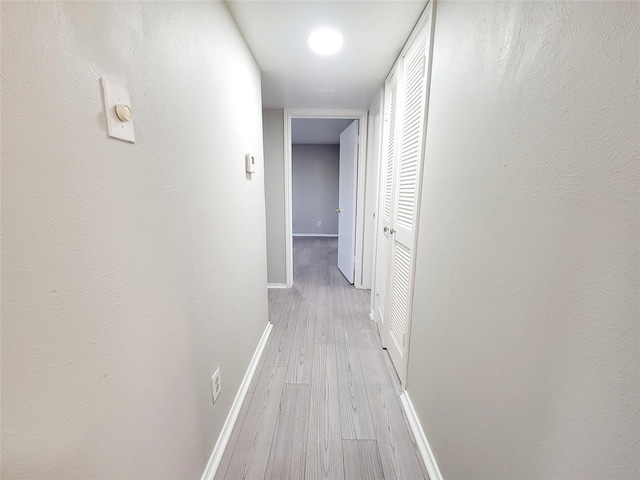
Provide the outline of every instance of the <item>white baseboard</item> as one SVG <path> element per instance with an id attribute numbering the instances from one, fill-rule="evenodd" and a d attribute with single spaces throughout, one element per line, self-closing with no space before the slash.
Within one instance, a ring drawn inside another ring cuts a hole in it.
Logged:
<path id="1" fill-rule="evenodd" d="M 268 283 L 267 286 L 268 289 L 284 289 L 288 288 L 286 284 L 284 283 Z"/>
<path id="2" fill-rule="evenodd" d="M 272 329 L 273 326 L 269 321 L 258 344 L 233 402 L 230 410 L 203 474 L 200 480 L 213 480 L 222 458 L 249 387 L 254 375 Z"/>
<path id="3" fill-rule="evenodd" d="M 313 233 L 307 234 L 294 233 L 292 237 L 332 237 L 330 238 L 338 237 L 338 234 L 317 234 Z"/>
<path id="4" fill-rule="evenodd" d="M 416 441 L 417 445 L 426 467 L 430 480 L 444 480 L 438 467 L 434 456 L 426 437 L 407 392 L 405 390 L 400 397 L 401 402 L 411 429 Z"/>

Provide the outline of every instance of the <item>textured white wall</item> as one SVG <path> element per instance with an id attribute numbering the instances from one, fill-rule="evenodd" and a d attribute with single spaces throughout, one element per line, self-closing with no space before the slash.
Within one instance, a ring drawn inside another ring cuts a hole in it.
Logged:
<path id="1" fill-rule="evenodd" d="M 2 4 L 2 478 L 88 478 L 123 479 L 200 478 L 250 359 L 267 322 L 265 234 L 260 83 L 260 73 L 223 2 L 19 2 Z M 107 137 L 99 80 L 103 75 L 130 88 L 138 143 L 130 144 Z M 210 395 L 210 376 L 218 365 L 222 370 L 222 393 L 214 407 Z M 259 164 L 251 181 L 244 172 L 244 153 L 253 152 Z"/>
<path id="2" fill-rule="evenodd" d="M 640 4 L 604 2 L 439 2 L 437 6 L 430 104 L 415 286 L 416 290 L 409 363 L 408 390 L 445 479 L 564 479 L 639 478 L 640 397 L 639 390 L 639 155 L 640 121 L 638 52 Z"/>
<path id="3" fill-rule="evenodd" d="M 266 209 L 267 252 L 268 266 L 268 282 L 286 284 L 286 231 L 285 212 L 286 204 L 285 200 L 284 135 L 284 113 L 282 109 L 264 109 L 263 114 L 265 187 Z"/>

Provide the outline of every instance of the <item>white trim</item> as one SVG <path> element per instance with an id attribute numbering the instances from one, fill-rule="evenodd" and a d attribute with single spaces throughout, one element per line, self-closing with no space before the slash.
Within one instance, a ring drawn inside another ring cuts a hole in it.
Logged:
<path id="1" fill-rule="evenodd" d="M 201 478 L 201 480 L 213 480 L 220 463 L 247 392 L 250 385 L 271 332 L 273 325 L 269 322 L 266 327 L 254 353 L 231 407 L 214 448 Z"/>
<path id="2" fill-rule="evenodd" d="M 354 287 L 361 289 L 366 288 L 363 284 L 363 270 L 362 266 L 364 261 L 363 255 L 364 231 L 365 194 L 366 176 L 366 170 L 368 150 L 368 110 L 363 110 L 364 113 L 359 122 L 358 143 L 359 147 L 357 167 L 356 202 L 355 239 L 355 264 Z"/>
<path id="3" fill-rule="evenodd" d="M 338 237 L 338 234 L 325 234 L 305 233 L 295 233 L 294 232 L 293 237 L 325 237 L 334 238 Z"/>
<path id="4" fill-rule="evenodd" d="M 371 321 L 375 322 L 375 318 L 374 311 L 372 310 L 369 311 L 369 316 Z"/>
<path id="5" fill-rule="evenodd" d="M 268 289 L 284 289 L 288 288 L 286 284 L 284 283 L 268 283 L 267 286 Z"/>
<path id="6" fill-rule="evenodd" d="M 359 139 L 360 145 L 358 163 L 358 185 L 363 184 L 364 180 L 367 150 L 367 132 L 368 114 L 367 110 L 303 109 L 284 109 L 284 146 L 285 198 L 285 232 L 286 236 L 285 247 L 285 259 L 286 283 L 288 287 L 293 287 L 293 244 L 292 221 L 292 158 L 291 135 L 291 124 L 293 118 L 325 118 L 329 119 L 336 118 L 355 119 L 359 120 L 360 135 Z M 364 188 L 359 188 L 357 192 L 355 249 L 356 253 L 354 265 L 356 274 L 354 280 L 355 288 L 362 288 L 361 266 L 363 261 L 362 255 L 363 227 Z"/>
<path id="7" fill-rule="evenodd" d="M 284 177 L 285 211 L 285 283 L 288 288 L 293 287 L 293 241 L 292 234 L 293 230 L 292 213 L 292 152 L 291 129 L 291 118 L 288 113 L 287 109 L 283 109 L 284 129 Z"/>
<path id="8" fill-rule="evenodd" d="M 430 480 L 444 480 L 438 467 L 434 456 L 429 444 L 426 436 L 418 418 L 412 403 L 406 390 L 404 390 L 400 397 L 401 403 L 418 448 L 427 470 Z"/>
<path id="9" fill-rule="evenodd" d="M 373 229 L 371 233 L 372 238 L 370 239 L 373 243 L 370 261 L 371 262 L 370 283 L 370 308 L 373 321 L 377 323 L 375 316 L 378 294 L 378 289 L 376 284 L 378 269 L 377 261 L 378 257 L 378 231 L 382 228 L 380 222 L 380 212 L 381 170 L 383 154 L 383 134 L 385 122 L 385 118 L 384 103 L 385 105 L 384 85 L 379 90 L 377 98 L 372 106 L 377 107 L 377 111 L 373 113 L 378 116 L 377 128 L 373 131 L 377 138 L 372 139 L 372 146 L 371 153 L 375 153 L 375 164 L 376 170 L 374 174 L 374 180 L 371 186 L 375 189 L 374 204 L 374 214 Z"/>

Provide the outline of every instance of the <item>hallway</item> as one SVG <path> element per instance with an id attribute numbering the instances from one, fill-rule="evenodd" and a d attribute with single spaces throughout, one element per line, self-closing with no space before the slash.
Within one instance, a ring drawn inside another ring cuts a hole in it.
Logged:
<path id="1" fill-rule="evenodd" d="M 269 313 L 273 330 L 217 472 L 216 479 L 265 478 L 312 479 L 423 479 L 427 476 L 404 418 L 399 399 L 400 385 L 386 352 L 381 348 L 375 326 L 368 317 L 369 293 L 350 286 L 336 267 L 337 238 L 295 237 L 294 242 L 294 289 L 269 291 Z"/>

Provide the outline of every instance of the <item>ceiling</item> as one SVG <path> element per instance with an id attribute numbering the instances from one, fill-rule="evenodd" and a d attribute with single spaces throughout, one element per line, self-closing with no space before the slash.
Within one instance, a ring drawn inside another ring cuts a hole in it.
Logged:
<path id="1" fill-rule="evenodd" d="M 322 1 L 310 0 L 226 0 L 229 9 L 262 71 L 263 108 L 362 109 L 366 109 L 372 101 L 425 7 L 426 0 L 326 0 Z M 344 45 L 341 51 L 331 56 L 321 56 L 308 49 L 307 38 L 312 29 L 326 25 L 338 30 L 344 35 Z"/>
<path id="2" fill-rule="evenodd" d="M 307 118 L 293 118 L 291 128 L 291 144 L 340 144 L 340 133 L 349 126 L 355 119 L 329 119 Z"/>

